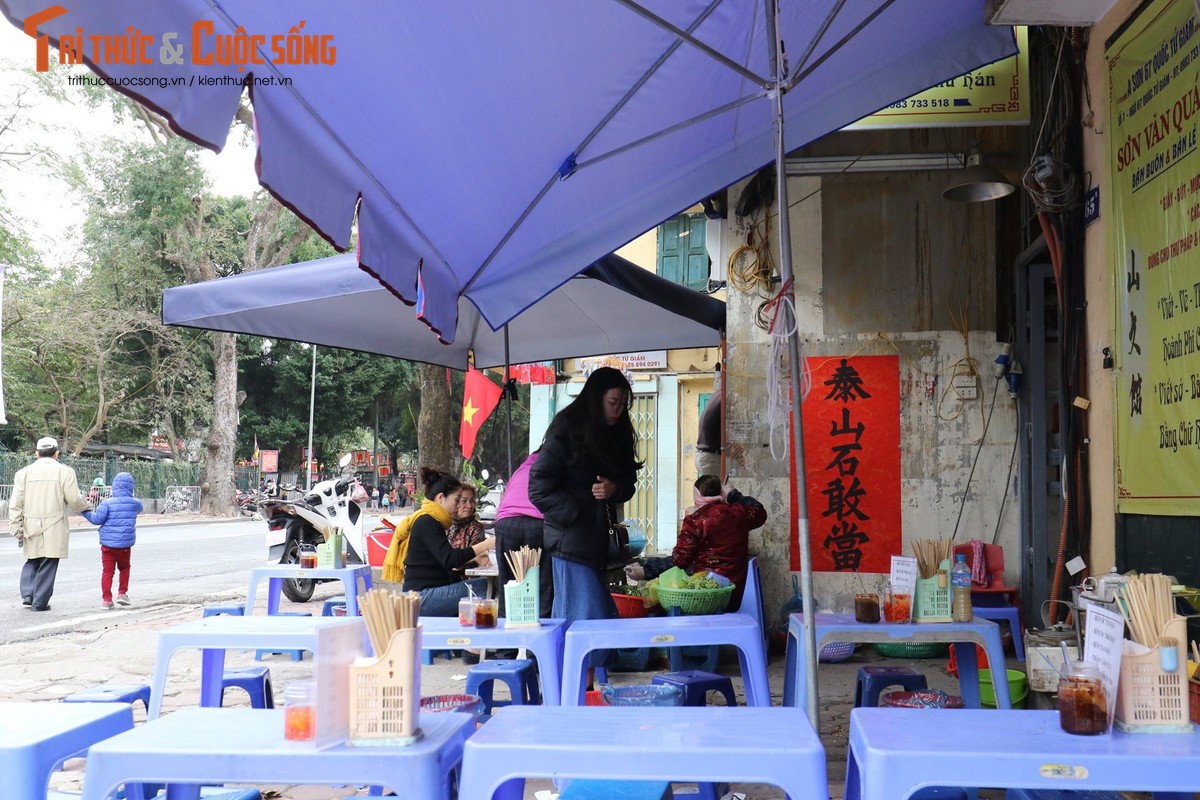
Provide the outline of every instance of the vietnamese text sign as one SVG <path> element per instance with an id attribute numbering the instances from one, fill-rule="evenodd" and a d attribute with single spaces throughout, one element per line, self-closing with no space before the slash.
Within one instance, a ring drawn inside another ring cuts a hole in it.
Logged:
<path id="1" fill-rule="evenodd" d="M 933 127 L 1028 124 L 1029 120 L 1029 73 L 1027 31 L 1025 27 L 1014 28 L 1019 50 L 1018 54 L 944 82 L 911 97 L 897 102 L 850 125 L 847 129 Z"/>
<path id="2" fill-rule="evenodd" d="M 806 483 L 813 569 L 817 571 L 852 571 L 882 573 L 890 571 L 890 556 L 901 552 L 899 361 L 897 356 L 852 356 L 807 358 L 812 388 L 802 405 Z M 791 514 L 791 569 L 799 569 L 797 514 Z M 797 507 L 796 481 L 791 482 L 793 510 Z"/>
<path id="3" fill-rule="evenodd" d="M 1193 16 L 1193 4 L 1184 0 L 1162 0 L 1148 4 L 1106 50 L 1109 79 L 1107 138 L 1110 144 L 1109 247 L 1115 299 L 1115 411 L 1118 512 L 1192 516 L 1200 513 L 1200 400 L 1200 256 L 1190 251 L 1200 246 L 1200 159 L 1197 155 L 1197 127 L 1200 122 L 1200 39 Z"/>
<path id="4" fill-rule="evenodd" d="M 260 450 L 260 471 L 264 473 L 278 473 L 278 460 L 279 450 Z"/>

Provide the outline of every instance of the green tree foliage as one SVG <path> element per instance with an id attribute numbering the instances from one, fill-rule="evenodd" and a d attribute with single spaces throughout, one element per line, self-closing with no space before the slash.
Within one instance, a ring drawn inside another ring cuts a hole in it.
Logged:
<path id="1" fill-rule="evenodd" d="M 261 449 L 279 449 L 282 470 L 302 469 L 302 450 L 307 444 L 312 361 L 312 348 L 295 342 L 239 337 L 239 385 L 246 394 L 239 427 L 238 452 L 249 458 L 256 437 Z M 319 464 L 336 464 L 339 452 L 359 446 L 360 430 L 374 426 L 376 400 L 380 407 L 382 440 L 386 442 L 384 421 L 400 415 L 413 396 L 414 366 L 407 362 L 383 356 L 318 346 L 314 422 L 314 453 Z M 403 436 L 395 440 L 402 445 L 407 442 Z"/>

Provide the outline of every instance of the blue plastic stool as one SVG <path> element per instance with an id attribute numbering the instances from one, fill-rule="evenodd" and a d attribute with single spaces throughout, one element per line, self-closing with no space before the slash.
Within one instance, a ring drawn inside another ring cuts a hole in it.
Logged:
<path id="1" fill-rule="evenodd" d="M 223 704 L 225 690 L 229 688 L 240 688 L 249 695 L 252 708 L 263 709 L 274 709 L 274 703 L 269 668 L 256 666 L 226 668 L 223 673 L 221 699 Z"/>
<path id="2" fill-rule="evenodd" d="M 299 649 L 272 650 L 268 649 L 261 649 L 256 650 L 255 661 L 261 661 L 264 655 L 290 655 L 292 661 L 303 661 L 305 650 Z M 312 617 L 311 612 L 278 612 L 275 616 Z"/>
<path id="3" fill-rule="evenodd" d="M 590 780 L 579 779 L 572 780 L 558 796 L 559 800 L 672 800 L 671 783 L 663 781 L 631 781 L 609 780 Z"/>
<path id="4" fill-rule="evenodd" d="M 1023 643 L 1022 629 L 1019 615 L 1020 609 L 1014 606 L 972 606 L 973 616 L 997 622 L 1008 621 L 1011 630 L 1015 656 L 1019 662 L 1025 662 L 1025 653 Z"/>
<path id="5" fill-rule="evenodd" d="M 1123 800 L 1124 796 L 1121 792 L 1111 791 L 1067 790 L 1050 789 L 1007 789 L 1004 800 Z M 1165 794 L 1155 792 L 1153 796 L 1157 798 Z M 1173 793 L 1164 793 L 1169 796 Z"/>
<path id="6" fill-rule="evenodd" d="M 432 665 L 437 657 L 442 656 L 450 660 L 457 658 L 457 652 L 452 650 L 423 649 L 422 654 L 422 665 Z"/>
<path id="7" fill-rule="evenodd" d="M 468 671 L 465 693 L 477 695 L 485 702 L 485 713 L 490 714 L 495 707 L 509 704 L 524 705 L 536 705 L 542 703 L 533 664 L 531 659 L 495 659 L 482 661 Z M 493 683 L 498 680 L 508 685 L 511 700 L 498 702 L 493 700 Z"/>
<path id="8" fill-rule="evenodd" d="M 727 676 L 696 670 L 688 670 L 657 675 L 652 680 L 652 684 L 676 685 L 682 689 L 684 696 L 683 706 L 707 706 L 708 691 L 716 691 L 723 695 L 728 706 L 736 706 L 737 702 L 731 679 Z"/>
<path id="9" fill-rule="evenodd" d="M 877 707 L 883 690 L 892 686 L 900 686 L 907 691 L 924 690 L 928 688 L 927 681 L 924 675 L 909 667 L 897 666 L 863 666 L 858 671 L 854 707 Z"/>
<path id="10" fill-rule="evenodd" d="M 133 704 L 138 701 L 142 702 L 147 712 L 152 690 L 148 685 L 128 685 L 110 684 L 88 688 L 62 698 L 62 702 L 75 703 L 89 703 L 116 702 Z"/>
<path id="11" fill-rule="evenodd" d="M 202 617 L 206 617 L 223 615 L 244 616 L 245 607 L 244 604 L 227 604 L 225 605 L 208 605 L 203 608 Z"/>
<path id="12" fill-rule="evenodd" d="M 345 596 L 340 596 L 327 599 L 324 602 L 322 612 L 322 616 L 325 617 L 334 616 L 333 611 L 336 605 L 346 606 L 346 600 Z"/>

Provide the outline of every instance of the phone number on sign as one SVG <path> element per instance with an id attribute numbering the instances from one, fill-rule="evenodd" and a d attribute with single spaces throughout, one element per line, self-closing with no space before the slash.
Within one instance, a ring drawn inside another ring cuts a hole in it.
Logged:
<path id="1" fill-rule="evenodd" d="M 947 98 L 935 98 L 931 99 L 912 99 L 904 100 L 891 104 L 886 108 L 890 109 L 923 108 L 949 108 L 952 102 Z"/>

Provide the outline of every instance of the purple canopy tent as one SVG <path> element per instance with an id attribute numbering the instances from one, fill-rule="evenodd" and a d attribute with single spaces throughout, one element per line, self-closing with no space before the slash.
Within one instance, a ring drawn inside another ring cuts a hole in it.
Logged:
<path id="1" fill-rule="evenodd" d="M 459 296 L 469 291 L 485 320 L 495 329 L 584 267 L 658 223 L 774 160 L 782 171 L 783 154 L 923 89 L 1016 52 L 1010 30 L 985 26 L 982 0 L 528 0 L 517 5 L 490 0 L 408 3 L 233 0 L 73 0 L 69 10 L 40 0 L 0 0 L 0 9 L 16 25 L 64 46 L 171 121 L 178 132 L 215 149 L 222 147 L 247 77 L 256 117 L 260 182 L 339 247 L 346 247 L 357 210 L 361 263 L 401 297 L 447 342 L 454 331 Z M 120 63 L 92 50 L 89 36 L 128 37 L 134 30 L 151 44 L 129 49 L 145 56 Z M 777 180 L 782 279 L 790 288 L 791 268 L 786 180 Z M 807 514 L 801 489 L 800 542 L 805 615 L 812 613 Z M 799 482 L 804 475 L 798 414 L 793 436 Z M 809 715 L 816 721 L 816 684 L 810 674 Z M 816 664 L 812 620 L 805 645 Z M 792 369 L 792 397 L 800 397 L 798 370 Z M 789 340 L 792 364 L 800 363 L 794 334 Z"/>

